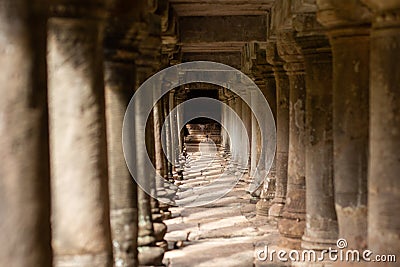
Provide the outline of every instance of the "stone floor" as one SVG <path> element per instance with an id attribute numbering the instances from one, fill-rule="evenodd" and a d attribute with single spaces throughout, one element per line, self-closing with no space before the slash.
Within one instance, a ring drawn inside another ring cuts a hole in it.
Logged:
<path id="1" fill-rule="evenodd" d="M 246 191 L 248 177 L 244 176 L 236 183 L 239 173 L 228 172 L 221 175 L 229 166 L 213 144 L 200 143 L 200 152 L 189 152 L 184 173 L 184 180 L 178 182 L 179 188 L 176 203 L 186 205 L 171 208 L 172 218 L 165 221 L 168 227 L 168 232 L 165 237 L 168 242 L 170 250 L 164 255 L 164 262 L 166 266 L 177 267 L 194 266 L 199 267 L 236 266 L 240 267 L 253 266 L 285 266 L 284 264 L 262 263 L 257 260 L 255 251 L 259 248 L 264 248 L 264 244 L 277 244 L 278 235 L 275 222 L 263 217 L 257 217 L 255 204 L 250 204 L 250 196 Z M 186 207 L 200 200 L 211 201 L 217 196 L 224 193 L 223 188 L 231 185 L 235 181 L 233 189 L 217 200 L 202 206 Z M 203 190 L 194 188 L 200 188 L 205 185 L 209 186 Z"/>

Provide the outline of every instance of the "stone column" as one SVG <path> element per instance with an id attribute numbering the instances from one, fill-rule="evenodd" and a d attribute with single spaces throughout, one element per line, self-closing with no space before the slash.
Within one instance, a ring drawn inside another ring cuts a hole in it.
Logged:
<path id="1" fill-rule="evenodd" d="M 250 116 L 251 120 L 251 135 L 250 156 L 250 169 L 249 173 L 250 181 L 257 179 L 256 175 L 259 175 L 259 172 L 256 172 L 257 168 L 257 164 L 259 163 L 260 158 L 260 154 L 258 151 L 258 145 L 260 145 L 260 140 L 258 140 L 258 136 L 260 136 L 260 128 L 259 123 L 256 118 L 253 112 L 252 111 Z M 254 108 L 255 108 L 258 104 L 256 100 L 256 92 L 257 91 L 253 90 L 250 93 L 250 101 L 253 109 Z M 257 84 L 257 87 L 260 88 L 260 84 Z M 263 83 L 261 86 L 265 86 Z"/>
<path id="2" fill-rule="evenodd" d="M 109 216 L 107 161 L 103 68 L 103 48 L 102 44 L 103 28 L 102 20 L 105 16 L 105 1 L 95 0 L 83 3 L 74 1 L 53 1 L 51 18 L 49 19 L 48 38 L 49 98 L 51 167 L 52 173 L 52 224 L 53 236 L 52 245 L 54 253 L 54 266 L 112 266 L 112 255 Z"/>
<path id="3" fill-rule="evenodd" d="M 373 27 L 371 32 L 370 65 L 371 74 L 370 79 L 370 137 L 368 189 L 368 248 L 376 253 L 397 253 L 397 258 L 400 251 L 400 238 L 399 233 L 400 219 L 398 214 L 400 199 L 400 181 L 399 177 L 400 169 L 400 156 L 399 152 L 400 146 L 400 78 L 398 74 L 400 58 L 400 1 L 383 1 L 364 0 L 374 11 Z M 399 263 L 393 263 L 386 266 L 395 266 Z"/>
<path id="4" fill-rule="evenodd" d="M 265 82 L 265 89 L 261 87 L 263 95 L 267 100 L 272 111 L 274 117 L 275 123 L 275 128 L 277 120 L 276 114 L 277 116 L 276 86 L 275 77 L 272 65 L 268 65 L 262 73 L 263 79 Z M 263 187 L 266 188 L 265 196 L 266 198 L 270 202 L 269 205 L 270 206 L 273 199 L 274 199 L 276 190 L 276 154 L 274 160 L 267 176 L 267 182 L 268 184 Z M 269 210 L 269 206 L 267 211 L 265 208 L 264 216 L 268 216 Z M 267 159 L 265 154 L 260 158 L 264 157 L 263 160 Z M 258 137 L 261 143 L 261 135 Z"/>
<path id="5" fill-rule="evenodd" d="M 228 118 L 227 109 L 225 105 L 228 105 L 226 96 L 224 93 L 226 89 L 222 89 L 220 95 L 220 100 L 225 104 L 223 107 L 222 105 L 221 116 L 221 150 L 224 154 L 222 155 L 225 155 L 226 149 L 228 145 L 228 137 L 226 128 L 229 126 L 227 126 L 228 122 Z"/>
<path id="6" fill-rule="evenodd" d="M 9 0 L 1 2 L 0 13 L 0 62 L 2 69 L 0 76 L 1 87 L 0 108 L 0 154 L 2 161 L 0 165 L 0 232 L 0 266 L 39 266 L 48 267 L 52 266 L 52 255 L 50 243 L 50 194 L 47 105 L 46 70 L 46 28 L 48 1 L 37 1 Z"/>
<path id="7" fill-rule="evenodd" d="M 166 131 L 165 135 L 166 151 L 163 152 L 168 156 L 166 159 L 167 176 L 165 177 L 171 182 L 173 182 L 172 163 L 171 164 L 170 160 L 172 157 L 172 144 L 171 125 L 170 120 L 166 120 L 170 111 L 169 102 L 169 96 L 168 94 L 163 97 L 163 120 L 165 124 L 165 131 Z"/>
<path id="8" fill-rule="evenodd" d="M 324 0 L 318 2 L 319 8 L 319 21 L 325 25 L 328 29 L 333 56 L 333 132 L 334 154 L 334 182 L 336 211 L 338 218 L 340 238 L 345 238 L 348 243 L 348 248 L 366 248 L 367 238 L 367 168 L 368 158 L 369 104 L 369 36 L 370 32 L 369 25 L 370 13 L 369 9 L 358 1 L 351 2 L 342 0 Z"/>
<path id="9" fill-rule="evenodd" d="M 175 90 L 174 90 L 168 93 L 168 95 L 169 110 L 168 111 L 169 118 L 170 132 L 171 139 L 170 150 L 171 169 L 173 178 L 175 178 L 175 174 L 176 174 L 175 170 L 176 158 L 176 145 L 177 147 L 176 140 L 177 142 L 176 135 L 176 129 L 175 118 L 171 113 L 175 106 L 174 103 L 174 96 Z"/>
<path id="10" fill-rule="evenodd" d="M 225 132 L 226 130 L 225 136 L 224 134 L 226 140 L 225 143 L 225 149 L 224 147 L 225 152 L 225 156 L 228 157 L 231 155 L 232 155 L 232 149 L 231 151 L 232 145 L 231 134 L 232 136 L 231 130 L 232 128 L 231 123 L 232 117 L 231 119 L 231 114 L 228 110 L 228 107 L 226 107 L 225 110 L 225 117 L 224 121 L 225 125 Z M 232 100 L 230 92 L 226 89 L 224 89 L 225 100 L 225 104 L 231 108 L 232 108 Z"/>
<path id="11" fill-rule="evenodd" d="M 245 145 L 248 140 L 249 146 L 249 154 L 247 155 L 242 155 L 244 158 L 243 162 L 247 165 L 243 166 L 244 170 L 244 171 L 248 172 L 250 166 L 251 158 L 250 159 L 251 154 L 252 134 L 252 127 L 251 122 L 252 112 L 249 106 L 242 100 L 241 101 L 241 105 L 242 107 L 240 116 L 243 122 L 243 124 L 245 128 L 243 133 L 242 134 L 242 139 L 241 143 Z M 245 98 L 246 99 L 250 99 L 250 92 L 245 91 L 243 94 Z"/>
<path id="12" fill-rule="evenodd" d="M 303 236 L 302 247 L 309 249 L 325 249 L 335 244 L 337 240 L 337 222 L 334 204 L 333 169 L 332 112 L 332 62 L 331 53 L 328 38 L 320 31 L 321 27 L 316 21 L 314 13 L 310 14 L 300 14 L 296 15 L 295 24 L 304 27 L 299 29 L 296 39 L 301 48 L 304 58 L 306 74 L 306 129 L 307 133 L 306 144 L 306 228 Z"/>
<path id="13" fill-rule="evenodd" d="M 180 157 L 183 150 L 184 141 L 183 138 L 183 129 L 184 111 L 182 106 L 181 105 L 178 109 L 177 107 L 177 126 L 178 144 L 177 157 L 177 161 L 181 169 Z M 185 101 L 185 93 L 180 92 L 180 93 L 175 96 L 177 105 L 179 105 Z"/>
<path id="14" fill-rule="evenodd" d="M 229 133 L 230 143 L 231 163 L 232 166 L 236 165 L 235 164 L 236 158 L 236 154 L 235 148 L 236 150 L 236 144 L 235 144 L 237 136 L 236 130 L 235 126 L 233 122 L 234 121 L 233 114 L 230 117 L 229 122 L 230 128 L 228 132 Z M 235 111 L 236 113 L 235 104 L 236 106 L 236 101 L 235 97 L 232 92 L 230 95 L 229 105 L 234 113 Z"/>
<path id="15" fill-rule="evenodd" d="M 233 122 L 234 120 L 233 115 L 235 114 L 231 114 L 229 117 L 229 123 L 230 129 L 228 129 L 229 138 L 230 142 L 229 145 L 231 157 L 231 166 L 234 166 L 236 158 L 235 152 L 236 144 L 235 146 L 235 141 L 237 137 L 236 130 L 235 126 Z M 232 94 L 234 93 L 230 93 L 229 96 L 228 104 L 233 112 L 237 112 L 235 110 L 235 106 L 236 100 L 234 95 Z"/>
<path id="16" fill-rule="evenodd" d="M 282 217 L 282 212 L 285 202 L 287 186 L 288 151 L 289 131 L 288 129 L 289 125 L 289 80 L 283 68 L 283 60 L 278 56 L 275 42 L 269 42 L 267 48 L 267 60 L 273 67 L 276 84 L 276 105 L 277 113 L 276 111 L 277 125 L 277 139 L 276 162 L 276 187 L 275 196 L 269 211 L 269 215 L 273 217 Z"/>
<path id="17" fill-rule="evenodd" d="M 160 99 L 153 108 L 154 129 L 155 151 L 155 166 L 156 170 L 161 177 L 166 177 L 167 171 L 165 168 L 165 157 L 164 152 L 162 146 L 162 134 L 161 134 L 163 122 L 162 109 L 162 100 Z M 164 179 L 157 179 L 156 182 L 157 196 L 162 198 L 166 198 L 168 193 L 165 189 Z M 162 88 L 156 88 L 153 90 L 159 90 L 160 93 Z M 169 200 L 165 199 L 166 203 Z"/>
<path id="18" fill-rule="evenodd" d="M 144 115 L 144 111 L 143 107 L 152 102 L 152 99 L 143 99 L 143 105 L 136 105 L 135 110 L 135 127 L 146 127 L 146 132 L 145 136 L 135 135 L 137 143 L 145 139 L 147 151 L 136 150 L 136 173 L 136 178 L 140 180 L 141 187 L 138 188 L 138 209 L 139 213 L 138 222 L 138 257 L 140 265 L 145 266 L 158 266 L 162 265 L 162 259 L 165 251 L 161 248 L 156 246 L 157 239 L 155 231 L 156 230 L 152 216 L 152 212 L 151 197 L 148 193 L 152 192 L 154 181 L 155 173 L 149 173 L 149 170 L 139 166 L 145 166 L 145 157 L 147 156 L 154 162 L 155 153 L 154 142 L 154 134 L 152 134 L 154 130 L 153 117 L 151 113 L 147 121 Z M 136 65 L 136 89 L 152 74 L 153 70 L 149 65 Z M 146 57 L 142 55 L 138 61 L 145 62 Z"/>
<path id="19" fill-rule="evenodd" d="M 305 226 L 306 202 L 305 161 L 306 156 L 305 149 L 306 138 L 305 123 L 305 117 L 306 95 L 304 61 L 300 49 L 295 42 L 295 32 L 288 30 L 279 33 L 278 46 L 279 55 L 285 62 L 284 68 L 289 78 L 290 87 L 289 108 L 289 131 L 288 180 L 286 200 L 285 206 L 283 210 L 282 218 L 279 222 L 279 231 L 282 236 L 283 245 L 290 247 L 296 248 L 300 247 L 301 239 L 304 233 Z"/>
<path id="20" fill-rule="evenodd" d="M 250 171 L 249 173 L 250 179 L 253 179 L 259 158 L 257 154 L 257 135 L 259 130 L 259 126 L 256 118 L 254 114 L 252 112 L 251 115 L 251 137 L 250 158 Z M 254 91 L 250 92 L 251 96 L 250 97 L 252 106 L 257 104 L 255 96 L 256 96 L 255 92 Z M 256 86 L 260 87 L 259 85 Z"/>
<path id="21" fill-rule="evenodd" d="M 179 168 L 179 155 L 180 149 L 178 121 L 178 113 L 180 112 L 176 112 L 174 116 L 170 116 L 171 120 L 171 125 L 173 141 L 173 161 L 175 173 Z M 170 100 L 172 105 L 172 109 L 176 108 L 178 104 L 176 95 L 176 91 L 173 92 L 175 93 L 171 93 L 170 98 L 171 96 Z"/>
<path id="22" fill-rule="evenodd" d="M 236 164 L 237 170 L 237 171 L 241 171 L 244 166 L 242 165 L 244 156 L 242 153 L 241 147 L 243 134 L 241 126 L 237 123 L 233 123 L 234 130 L 233 130 L 232 134 L 234 138 L 233 147 L 234 151 L 233 156 L 234 154 L 234 163 Z M 242 106 L 241 102 L 242 102 L 241 98 L 239 96 L 235 96 L 234 103 L 234 110 L 239 118 L 241 118 L 242 112 Z"/>
<path id="23" fill-rule="evenodd" d="M 276 119 L 276 87 L 274 73 L 271 65 L 266 64 L 258 67 L 260 70 L 260 77 L 256 78 L 256 83 L 260 90 L 261 90 L 269 105 L 273 114 L 275 121 Z M 268 216 L 268 211 L 271 206 L 271 202 L 275 195 L 276 164 L 276 156 L 267 176 L 264 179 L 264 183 L 260 197 L 261 199 L 257 203 L 256 207 L 257 211 L 257 215 L 262 216 Z M 266 155 L 261 155 L 261 133 L 258 127 L 257 132 L 252 136 L 254 137 L 256 156 L 257 160 L 261 161 L 261 166 L 266 159 Z M 260 172 L 265 175 L 265 168 Z"/>
<path id="24" fill-rule="evenodd" d="M 157 171 L 163 179 L 156 180 L 156 187 L 158 199 L 160 200 L 159 205 L 160 210 L 163 219 L 167 219 L 171 217 L 171 212 L 168 210 L 170 206 L 166 203 L 173 203 L 173 199 L 176 193 L 176 191 L 170 188 L 165 181 L 168 177 L 168 162 L 162 146 L 162 141 L 165 145 L 166 143 L 165 135 L 162 135 L 162 128 L 164 121 L 164 114 L 163 116 L 164 108 L 164 101 L 162 97 L 153 108 L 154 121 L 155 143 L 155 158 L 156 162 L 155 166 Z M 157 88 L 154 90 L 161 90 L 161 88 Z"/>
<path id="25" fill-rule="evenodd" d="M 107 137 L 109 176 L 110 212 L 114 259 L 115 266 L 138 266 L 137 255 L 138 212 L 137 207 L 137 186 L 128 169 L 125 161 L 122 146 L 122 126 L 126 108 L 133 94 L 135 68 L 132 60 L 120 58 L 117 55 L 119 51 L 114 47 L 113 40 L 106 40 L 105 63 L 105 89 L 106 111 Z"/>

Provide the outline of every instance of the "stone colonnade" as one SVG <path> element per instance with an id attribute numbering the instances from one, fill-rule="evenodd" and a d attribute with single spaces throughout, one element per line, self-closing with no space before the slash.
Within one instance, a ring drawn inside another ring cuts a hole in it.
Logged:
<path id="1" fill-rule="evenodd" d="M 305 6 L 297 11 L 294 4 L 283 22 L 277 20 L 266 49 L 268 62 L 272 65 L 276 82 L 277 126 L 276 190 L 274 199 L 263 205 L 258 214 L 277 218 L 282 245 L 295 248 L 323 249 L 334 246 L 339 237 L 347 240 L 349 248 L 361 249 L 370 248 L 382 253 L 399 253 L 398 238 L 398 221 L 396 217 L 397 201 L 388 201 L 399 197 L 396 161 L 398 157 L 393 151 L 397 149 L 399 128 L 398 119 L 398 77 L 395 73 L 399 38 L 399 1 L 383 4 L 376 1 L 339 1 L 319 0 L 315 6 Z M 271 10 L 285 12 L 284 5 L 277 8 Z M 259 155 L 251 155 L 253 160 L 258 160 Z"/>
<path id="2" fill-rule="evenodd" d="M 168 206 L 153 199 L 134 183 L 125 163 L 121 141 L 124 112 L 133 93 L 150 76 L 173 61 L 170 55 L 161 55 L 163 43 L 161 14 L 164 6 L 155 1 L 140 1 L 128 5 L 125 1 L 90 0 L 82 3 L 75 1 L 52 1 L 3 0 L 0 9 L 0 62 L 4 69 L 0 75 L 2 95 L 0 99 L 0 155 L 4 162 L 0 166 L 1 237 L 0 266 L 160 266 L 167 243 L 163 239 L 166 227 L 161 218 L 169 218 Z M 400 1 L 360 0 L 317 0 L 316 4 L 299 1 L 277 1 L 272 4 L 270 32 L 267 39 L 249 60 L 253 60 L 248 71 L 268 101 L 275 117 L 277 132 L 277 145 L 275 165 L 268 176 L 264 173 L 266 185 L 257 206 L 257 214 L 270 217 L 277 221 L 281 244 L 285 247 L 323 249 L 334 246 L 338 237 L 347 239 L 349 249 L 369 249 L 376 254 L 394 254 L 400 251 L 399 218 L 397 212 L 400 200 L 399 164 L 400 134 L 400 100 L 398 66 L 400 59 Z M 182 113 L 165 121 L 168 160 L 161 148 L 161 127 L 168 115 L 182 100 L 175 91 L 170 91 L 156 106 L 147 121 L 147 131 L 155 133 L 144 136 L 136 135 L 136 141 L 146 140 L 148 154 L 161 176 L 172 182 L 179 178 L 182 141 L 180 131 Z M 221 117 L 230 135 L 222 133 L 223 152 L 232 158 L 232 168 L 238 174 L 249 171 L 251 180 L 258 162 L 267 159 L 260 152 L 260 127 L 247 104 L 224 88 L 221 99 L 243 120 L 250 142 L 250 155 L 244 155 L 239 148 L 245 134 L 224 107 Z M 135 152 L 135 176 L 146 181 L 145 185 L 156 189 L 161 198 L 172 199 L 177 186 L 164 184 L 142 168 L 144 150 Z M 139 117 L 134 120 L 135 125 L 146 123 Z M 172 60 L 162 65 L 164 56 Z M 144 112 L 140 105 L 135 112 Z M 250 101 L 255 96 L 247 92 Z"/>
<path id="3" fill-rule="evenodd" d="M 151 75 L 160 69 L 161 55 L 145 54 L 149 50 L 153 53 L 160 53 L 160 47 L 148 49 L 139 45 L 140 39 L 145 46 L 157 39 L 161 46 L 161 31 L 154 33 L 154 29 L 161 28 L 160 21 L 154 13 L 157 8 L 143 2 L 126 5 L 125 1 L 112 1 L 95 0 L 80 3 L 73 1 L 38 1 L 34 3 L 27 1 L 4 1 L 1 5 L 0 22 L 2 64 L 9 66 L 1 77 L 7 97 L 2 98 L 1 154 L 6 161 L 1 167 L 2 187 L 1 231 L 3 243 L 0 256 L 1 266 L 140 266 L 160 266 L 166 245 L 163 239 L 167 227 L 152 209 L 150 197 L 138 190 L 126 166 L 121 142 L 123 120 L 126 108 L 137 84 L 143 82 L 143 75 Z M 144 74 L 138 71 L 143 54 L 154 59 L 144 59 L 152 68 L 149 73 Z M 166 156 L 153 157 L 158 159 L 157 166 L 165 172 Z M 157 25 L 149 26 L 141 19 L 146 16 L 152 17 L 149 21 Z M 148 244 L 152 253 L 145 253 Z M 150 142 L 154 151 L 154 137 Z M 168 214 L 168 205 L 162 210 Z M 149 125 L 161 125 L 152 121 Z"/>

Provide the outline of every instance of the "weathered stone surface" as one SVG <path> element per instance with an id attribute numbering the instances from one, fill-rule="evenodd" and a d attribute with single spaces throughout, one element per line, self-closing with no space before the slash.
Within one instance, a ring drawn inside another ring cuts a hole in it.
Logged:
<path id="1" fill-rule="evenodd" d="M 328 28 L 333 57 L 333 128 L 334 150 L 334 180 L 336 209 L 339 225 L 339 236 L 347 240 L 349 248 L 365 248 L 367 244 L 367 175 L 368 155 L 369 103 L 369 28 L 370 10 L 359 1 L 318 1 L 319 7 L 318 19 Z"/>
<path id="2" fill-rule="evenodd" d="M 399 158 L 398 149 L 400 144 L 399 115 L 400 100 L 399 93 L 399 76 L 397 72 L 400 53 L 400 18 L 399 13 L 400 1 L 389 1 L 385 2 L 373 1 L 365 1 L 374 11 L 374 17 L 371 34 L 370 61 L 370 138 L 368 186 L 368 247 L 376 253 L 400 253 L 399 216 L 395 211 L 399 210 L 400 192 L 400 186 L 398 177 L 399 169 Z M 387 266 L 395 266 L 397 263 L 388 263 Z"/>
<path id="3" fill-rule="evenodd" d="M 283 68 L 283 62 L 277 53 L 276 44 L 271 42 L 267 47 L 267 60 L 273 67 L 276 85 L 276 104 L 277 110 L 276 114 L 277 134 L 276 167 L 276 181 L 275 185 L 276 190 L 274 199 L 272 201 L 272 205 L 269 212 L 269 215 L 275 217 L 280 217 L 285 202 L 287 186 L 288 150 L 289 140 L 289 88 L 289 80 Z"/>
<path id="4" fill-rule="evenodd" d="M 164 249 L 157 246 L 141 246 L 138 248 L 139 254 L 138 253 L 138 258 L 140 265 L 141 266 L 164 266 L 162 265 L 162 261 L 164 254 Z"/>
<path id="5" fill-rule="evenodd" d="M 90 1 L 84 4 L 73 1 L 54 1 L 52 8 L 52 16 L 49 20 L 48 43 L 50 138 L 52 181 L 52 245 L 54 253 L 54 266 L 112 266 L 112 255 L 109 216 L 107 160 L 103 71 L 103 21 L 106 1 Z"/>
<path id="6" fill-rule="evenodd" d="M 296 16 L 297 29 L 299 32 L 296 38 L 297 42 L 301 48 L 304 58 L 306 74 L 305 78 L 306 82 L 306 129 L 307 133 L 306 144 L 306 208 L 307 212 L 306 219 L 306 227 L 302 244 L 303 248 L 312 248 L 321 249 L 329 247 L 329 243 L 335 243 L 337 236 L 337 220 L 334 205 L 333 164 L 332 108 L 332 58 L 329 43 L 327 38 L 321 30 L 321 26 L 315 20 L 315 14 L 301 14 Z"/>
<path id="7" fill-rule="evenodd" d="M 52 266 L 52 255 L 50 243 L 50 189 L 47 103 L 46 74 L 46 26 L 48 1 L 36 1 L 13 0 L 0 2 L 0 64 L 2 68 L 0 74 L 1 92 L 0 103 L 0 156 L 2 160 L 0 167 L 0 266 L 40 266 L 47 267 Z"/>
<path id="8" fill-rule="evenodd" d="M 137 186 L 126 165 L 122 148 L 122 124 L 126 108 L 132 94 L 132 88 L 134 83 L 131 75 L 134 71 L 134 67 L 132 63 L 114 62 L 106 57 L 105 70 L 105 90 L 106 110 L 107 132 L 108 160 L 109 184 L 111 223 L 112 236 L 114 253 L 114 262 L 122 266 L 137 266 L 137 225 L 138 221 L 137 198 Z"/>
<path id="9" fill-rule="evenodd" d="M 257 40 L 258 41 L 266 41 L 265 28 L 263 27 L 254 27 L 254 25 L 266 25 L 265 21 L 266 17 L 264 16 L 224 16 L 222 17 L 216 16 L 214 17 L 181 17 L 179 21 L 181 41 L 185 43 L 196 43 L 200 42 L 204 43 L 211 42 L 244 42 Z M 235 31 L 230 30 L 235 27 Z"/>
<path id="10" fill-rule="evenodd" d="M 296 32 L 292 30 L 286 30 L 278 32 L 278 52 L 281 58 L 285 60 L 284 68 L 288 76 L 290 85 L 289 102 L 289 143 L 288 166 L 288 180 L 286 202 L 282 215 L 282 219 L 279 223 L 279 228 L 282 235 L 282 241 L 290 247 L 299 247 L 299 242 L 304 232 L 305 224 L 305 158 L 306 128 L 305 130 L 306 95 L 304 61 L 301 51 L 295 40 Z"/>
<path id="11" fill-rule="evenodd" d="M 168 232 L 165 238 L 174 249 L 165 253 L 164 263 L 170 266 L 253 266 L 254 258 L 254 245 L 264 241 L 271 240 L 266 234 L 277 233 L 275 224 L 267 220 L 263 220 L 255 216 L 255 204 L 249 204 L 249 195 L 245 193 L 245 183 L 239 183 L 233 190 L 219 200 L 205 206 L 190 208 L 171 208 L 173 213 L 180 216 L 164 222 L 168 225 Z M 187 183 L 191 178 L 185 179 L 181 183 Z M 218 159 L 213 164 L 219 165 Z"/>

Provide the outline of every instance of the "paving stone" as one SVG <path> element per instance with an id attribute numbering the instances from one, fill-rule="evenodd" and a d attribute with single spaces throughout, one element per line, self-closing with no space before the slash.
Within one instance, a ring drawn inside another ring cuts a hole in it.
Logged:
<path id="1" fill-rule="evenodd" d="M 170 208 L 174 218 L 164 221 L 168 227 L 168 232 L 164 238 L 169 242 L 169 247 L 173 249 L 165 253 L 164 264 L 171 267 L 216 267 L 225 266 L 229 267 L 264 266 L 287 266 L 274 263 L 257 261 L 255 255 L 256 247 L 263 247 L 265 243 L 278 243 L 276 221 L 256 217 L 256 211 L 255 204 L 250 203 L 250 195 L 245 192 L 247 187 L 246 176 L 242 176 L 243 181 L 238 181 L 238 177 L 231 174 L 220 175 L 221 165 L 225 165 L 225 161 L 221 158 L 208 164 L 210 157 L 205 157 L 199 160 L 200 153 L 190 154 L 190 168 L 184 167 L 184 180 L 180 181 L 179 189 L 177 193 L 178 199 L 175 200 L 177 204 L 189 204 L 195 201 L 209 201 L 224 192 L 222 197 L 206 205 L 194 207 L 174 207 Z M 208 183 L 207 187 L 200 186 Z"/>

